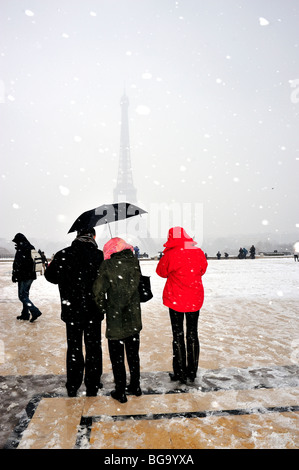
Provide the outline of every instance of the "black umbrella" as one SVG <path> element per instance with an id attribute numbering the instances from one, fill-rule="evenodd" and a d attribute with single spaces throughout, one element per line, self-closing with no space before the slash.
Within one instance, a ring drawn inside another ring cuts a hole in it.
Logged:
<path id="1" fill-rule="evenodd" d="M 109 204 L 105 204 L 100 206 L 96 208 L 85 212 L 79 216 L 73 224 L 68 233 L 76 231 L 80 231 L 81 229 L 90 228 L 108 223 L 109 229 L 110 230 L 109 223 L 115 221 L 122 220 L 138 215 L 140 215 L 147 212 L 140 208 L 135 205 L 125 202 L 121 202 L 119 203 Z"/>

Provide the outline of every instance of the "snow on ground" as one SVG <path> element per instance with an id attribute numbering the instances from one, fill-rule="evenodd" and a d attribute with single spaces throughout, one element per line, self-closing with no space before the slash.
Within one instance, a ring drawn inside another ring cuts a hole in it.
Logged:
<path id="1" fill-rule="evenodd" d="M 201 346 L 200 367 L 207 369 L 218 369 L 222 367 L 247 367 L 253 365 L 298 363 L 299 338 L 298 317 L 299 287 L 299 264 L 291 258 L 261 258 L 253 260 L 209 260 L 209 265 L 203 280 L 205 291 L 205 301 L 200 314 L 199 333 Z M 33 324 L 15 321 L 15 317 L 20 313 L 21 305 L 17 296 L 17 284 L 11 283 L 11 262 L 0 262 L 1 311 L 5 313 L 5 323 L 9 320 L 9 331 L 2 329 L 0 339 L 12 357 L 11 361 L 6 357 L 5 363 L 0 365 L 0 375 L 5 374 L 22 373 L 19 369 L 25 367 L 26 373 L 39 374 L 52 373 L 64 373 L 65 328 L 60 319 L 60 300 L 57 286 L 47 282 L 43 276 L 38 276 L 31 289 L 31 299 L 41 310 L 44 314 Z M 171 365 L 170 350 L 171 334 L 168 310 L 162 303 L 162 293 L 165 281 L 157 276 L 155 272 L 157 261 L 141 261 L 142 272 L 146 275 L 150 275 L 154 297 L 149 303 L 142 304 L 143 322 L 143 330 L 141 334 L 141 360 L 143 370 L 168 370 Z M 36 341 L 39 349 L 39 361 L 17 364 L 21 359 L 20 350 L 13 353 L 12 342 L 25 330 L 30 335 L 22 343 L 25 352 L 29 341 Z M 160 354 L 161 348 L 169 351 L 169 356 Z"/>
<path id="2" fill-rule="evenodd" d="M 233 395 L 243 388 L 253 390 L 259 387 L 260 380 L 267 386 L 281 389 L 282 396 L 288 406 L 288 387 L 297 387 L 298 378 L 294 377 L 294 369 L 299 363 L 299 264 L 291 258 L 261 258 L 253 260 L 209 260 L 209 265 L 203 280 L 205 291 L 205 301 L 200 314 L 199 327 L 199 336 L 201 349 L 198 376 L 194 386 L 190 391 L 194 393 L 221 384 L 221 389 L 230 390 Z M 21 305 L 17 296 L 17 285 L 11 282 L 11 262 L 0 262 L 0 318 L 2 326 L 0 336 L 0 376 L 12 377 L 39 376 L 63 376 L 65 372 L 65 327 L 60 318 L 60 303 L 58 287 L 49 283 L 41 276 L 32 284 L 31 299 L 44 314 L 34 323 L 16 321 L 16 316 L 20 313 Z M 157 276 L 155 272 L 157 261 L 140 261 L 143 274 L 150 275 L 154 297 L 150 302 L 142 305 L 143 325 L 140 350 L 142 379 L 142 387 L 154 387 L 157 392 L 162 393 L 177 386 L 169 381 L 168 372 L 172 367 L 171 331 L 167 308 L 162 305 L 162 293 L 165 281 Z M 101 393 L 109 393 L 109 387 L 113 387 L 111 368 L 104 336 L 105 322 L 103 322 L 103 339 L 105 383 Z M 279 446 L 283 448 L 285 444 L 281 436 Z M 260 424 L 261 430 L 266 425 L 262 418 Z M 11 402 L 9 406 L 17 408 L 18 403 Z M 276 443 L 270 443 L 268 447 L 277 447 Z M 280 415 L 279 420 L 287 419 Z"/>

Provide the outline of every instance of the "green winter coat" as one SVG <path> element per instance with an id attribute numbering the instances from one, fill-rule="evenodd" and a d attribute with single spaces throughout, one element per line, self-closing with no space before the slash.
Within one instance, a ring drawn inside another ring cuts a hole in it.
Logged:
<path id="1" fill-rule="evenodd" d="M 110 259 L 105 260 L 101 265 L 98 274 L 98 276 L 93 285 L 93 289 L 94 299 L 97 305 L 106 315 L 106 336 L 108 339 L 117 340 L 126 338 L 140 332 L 142 328 L 140 301 L 138 288 L 140 277 L 140 268 L 138 259 L 133 254 L 131 250 L 125 250 L 113 254 Z"/>

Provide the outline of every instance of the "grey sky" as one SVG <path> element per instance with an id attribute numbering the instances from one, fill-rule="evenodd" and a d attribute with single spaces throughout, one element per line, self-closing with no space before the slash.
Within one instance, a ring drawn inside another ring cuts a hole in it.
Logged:
<path id="1" fill-rule="evenodd" d="M 86 0 L 0 0 L 0 75 L 2 92 L 0 105 L 1 193 L 1 223 L 0 238 L 10 239 L 19 230 L 31 238 L 68 242 L 74 237 L 65 234 L 81 212 L 111 201 L 117 176 L 120 132 L 120 99 L 125 89 L 129 98 L 130 140 L 134 182 L 139 200 L 147 209 L 163 204 L 203 203 L 203 239 L 249 232 L 299 238 L 298 184 L 299 146 L 298 137 L 299 89 L 299 5 L 299 1 L 215 0 Z"/>

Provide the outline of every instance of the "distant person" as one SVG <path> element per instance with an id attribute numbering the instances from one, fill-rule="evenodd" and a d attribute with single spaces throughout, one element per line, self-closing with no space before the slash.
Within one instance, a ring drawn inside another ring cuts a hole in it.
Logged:
<path id="1" fill-rule="evenodd" d="M 240 259 L 244 259 L 244 252 L 242 247 L 240 247 L 238 257 Z"/>
<path id="2" fill-rule="evenodd" d="M 44 272 L 45 270 L 48 266 L 48 261 L 46 257 L 44 252 L 39 249 L 38 252 L 40 255 L 42 263 L 43 268 Z"/>
<path id="3" fill-rule="evenodd" d="M 250 257 L 251 259 L 255 259 L 255 256 L 256 250 L 254 246 L 255 245 L 252 245 L 249 251 L 250 253 Z"/>
<path id="4" fill-rule="evenodd" d="M 297 251 L 295 251 L 294 254 L 294 261 L 296 262 L 297 261 L 298 263 L 299 252 Z"/>
<path id="5" fill-rule="evenodd" d="M 136 257 L 139 258 L 139 256 L 140 250 L 138 246 L 135 246 L 134 248 L 134 252 Z"/>
<path id="6" fill-rule="evenodd" d="M 219 250 L 216 255 L 219 260 L 221 258 L 221 254 Z"/>
<path id="7" fill-rule="evenodd" d="M 101 323 L 104 315 L 98 309 L 93 299 L 92 286 L 97 276 L 100 266 L 103 261 L 103 252 L 99 250 L 95 240 L 96 234 L 94 228 L 79 230 L 76 238 L 70 246 L 56 253 L 45 272 L 45 279 L 54 284 L 58 284 L 61 300 L 61 319 L 66 323 L 67 351 L 66 361 L 67 377 L 66 388 L 69 397 L 75 397 L 82 383 L 85 368 L 84 384 L 85 382 L 87 396 L 96 396 L 98 391 L 102 386 L 101 382 L 102 368 Z M 83 336 L 85 347 L 85 360 L 83 354 L 82 345 Z"/>
<path id="8" fill-rule="evenodd" d="M 17 233 L 12 241 L 15 243 L 16 252 L 13 263 L 12 272 L 12 282 L 18 282 L 18 296 L 23 305 L 23 308 L 20 316 L 16 316 L 18 320 L 30 320 L 30 322 L 34 322 L 42 314 L 29 298 L 29 294 L 32 283 L 37 278 L 36 275 L 34 262 L 30 251 L 35 249 L 34 247 L 22 233 Z M 29 318 L 31 313 L 31 319 Z"/>
<path id="9" fill-rule="evenodd" d="M 243 248 L 244 259 L 246 259 L 247 253 L 248 255 L 248 250 L 245 248 Z"/>
<path id="10" fill-rule="evenodd" d="M 106 334 L 115 385 L 115 389 L 111 393 L 112 397 L 122 403 L 127 402 L 126 391 L 126 372 L 124 358 L 125 351 L 130 372 L 130 382 L 127 388 L 128 392 L 138 396 L 142 394 L 140 383 L 139 334 L 142 328 L 140 301 L 138 289 L 140 277 L 140 270 L 139 261 L 133 253 L 133 247 L 120 238 L 116 237 L 108 241 L 103 247 L 104 255 L 104 261 L 100 268 L 98 275 L 93 287 L 96 304 L 106 312 Z"/>
<path id="11" fill-rule="evenodd" d="M 229 255 L 226 251 L 224 254 L 226 259 L 230 256 Z"/>
<path id="12" fill-rule="evenodd" d="M 173 336 L 173 373 L 170 373 L 171 380 L 186 383 L 187 378 L 194 382 L 197 373 L 199 357 L 200 347 L 198 336 L 198 325 L 199 313 L 204 300 L 204 291 L 202 283 L 202 277 L 206 271 L 208 264 L 205 256 L 202 250 L 194 245 L 198 244 L 180 226 L 169 229 L 167 242 L 164 245 L 165 249 L 156 269 L 157 274 L 161 277 L 167 279 L 163 292 L 163 303 L 169 310 Z M 186 321 L 186 345 L 184 337 L 184 318 Z"/>

